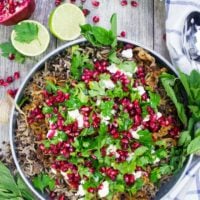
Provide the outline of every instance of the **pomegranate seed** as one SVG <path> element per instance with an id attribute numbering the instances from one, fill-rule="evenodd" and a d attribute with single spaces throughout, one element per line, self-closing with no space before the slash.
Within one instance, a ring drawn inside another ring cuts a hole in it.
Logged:
<path id="1" fill-rule="evenodd" d="M 13 98 L 16 96 L 17 90 L 18 89 L 14 90 L 9 89 L 8 91 L 7 89 L 7 94 L 8 94 Z"/>
<path id="2" fill-rule="evenodd" d="M 138 6 L 138 2 L 134 1 L 131 1 L 131 6 L 133 7 L 137 7 Z"/>
<path id="3" fill-rule="evenodd" d="M 4 80 L 2 79 L 0 79 L 0 85 L 3 86 L 4 84 Z"/>
<path id="4" fill-rule="evenodd" d="M 63 194 L 59 196 L 58 199 L 59 200 L 65 200 L 65 195 Z"/>
<path id="5" fill-rule="evenodd" d="M 140 143 L 136 142 L 134 142 L 131 146 L 132 150 L 134 150 L 138 148 L 139 146 L 140 148 Z"/>
<path id="6" fill-rule="evenodd" d="M 95 0 L 92 0 L 92 4 L 94 7 L 98 7 L 100 4 L 100 2 Z"/>
<path id="7" fill-rule="evenodd" d="M 127 0 L 122 0 L 120 4 L 123 6 L 126 6 L 128 4 Z"/>
<path id="8" fill-rule="evenodd" d="M 82 11 L 84 15 L 84 16 L 88 16 L 90 13 L 91 12 L 87 9 L 82 9 Z"/>
<path id="9" fill-rule="evenodd" d="M 58 6 L 61 4 L 62 0 L 55 0 L 55 5 Z"/>
<path id="10" fill-rule="evenodd" d="M 13 80 L 12 76 L 8 76 L 6 80 L 8 84 L 9 83 L 12 83 L 13 81 Z"/>
<path id="11" fill-rule="evenodd" d="M 93 193 L 97 190 L 95 188 L 91 187 L 86 190 L 90 193 Z"/>
<path id="12" fill-rule="evenodd" d="M 13 54 L 9 54 L 8 58 L 10 59 L 8 60 L 14 60 L 15 59 L 15 55 Z"/>
<path id="13" fill-rule="evenodd" d="M 20 78 L 20 73 L 18 72 L 14 72 L 14 79 L 16 80 Z"/>
<path id="14" fill-rule="evenodd" d="M 135 182 L 135 178 L 133 174 L 125 174 L 124 177 L 124 181 L 125 181 L 127 185 L 131 185 Z"/>
<path id="15" fill-rule="evenodd" d="M 96 23 L 98 23 L 100 19 L 98 16 L 94 16 L 93 18 L 93 22 Z"/>
<path id="16" fill-rule="evenodd" d="M 123 30 L 120 34 L 121 37 L 126 37 L 126 32 L 124 31 Z"/>

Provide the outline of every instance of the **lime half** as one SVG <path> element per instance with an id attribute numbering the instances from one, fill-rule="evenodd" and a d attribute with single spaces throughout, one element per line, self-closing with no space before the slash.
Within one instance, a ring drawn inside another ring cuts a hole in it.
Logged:
<path id="1" fill-rule="evenodd" d="M 37 24 L 36 25 L 38 26 L 38 39 L 34 40 L 33 41 L 29 43 L 25 43 L 19 42 L 15 40 L 16 34 L 14 30 L 12 31 L 11 36 L 11 41 L 15 49 L 21 53 L 22 54 L 26 56 L 37 56 L 43 53 L 47 48 L 49 44 L 50 40 L 50 36 L 48 30 L 40 23 L 36 21 L 32 20 L 27 20 L 20 22 L 20 23 L 24 22 Z"/>
<path id="2" fill-rule="evenodd" d="M 80 26 L 81 25 L 85 24 L 85 17 L 83 13 L 80 8 L 72 4 L 68 3 L 64 3 L 57 7 L 51 14 L 49 18 L 49 27 L 52 34 L 56 37 L 61 40 L 70 41 L 68 40 L 73 40 L 80 36 L 80 31 L 81 33 Z"/>

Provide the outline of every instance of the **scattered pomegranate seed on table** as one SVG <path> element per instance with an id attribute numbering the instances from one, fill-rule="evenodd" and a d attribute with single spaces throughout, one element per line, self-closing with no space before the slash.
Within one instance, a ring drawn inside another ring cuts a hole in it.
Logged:
<path id="1" fill-rule="evenodd" d="M 120 34 L 121 37 L 126 37 L 126 32 L 124 31 L 123 30 Z"/>
<path id="2" fill-rule="evenodd" d="M 58 6 L 62 3 L 62 0 L 55 0 L 55 5 Z"/>
<path id="3" fill-rule="evenodd" d="M 13 81 L 13 80 L 12 76 L 8 76 L 6 80 L 8 83 L 12 83 Z"/>
<path id="4" fill-rule="evenodd" d="M 90 13 L 91 12 L 87 9 L 82 9 L 82 11 L 84 15 L 84 16 L 88 16 Z"/>
<path id="5" fill-rule="evenodd" d="M 20 73 L 18 72 L 14 72 L 14 79 L 16 80 L 20 78 Z"/>
<path id="6" fill-rule="evenodd" d="M 8 60 L 14 60 L 15 59 L 15 55 L 13 54 L 9 54 L 8 58 L 10 59 Z"/>
<path id="7" fill-rule="evenodd" d="M 100 3 L 99 1 L 93 0 L 92 1 L 92 5 L 95 7 L 99 7 Z"/>
<path id="8" fill-rule="evenodd" d="M 15 98 L 16 94 L 18 90 L 19 89 L 13 89 L 15 90 L 10 89 L 8 91 L 7 89 L 7 94 L 8 94 L 13 98 Z"/>
<path id="9" fill-rule="evenodd" d="M 136 1 L 131 1 L 131 6 L 133 7 L 137 7 L 138 6 L 138 2 Z"/>
<path id="10" fill-rule="evenodd" d="M 119 3 L 123 6 L 129 5 L 128 4 L 127 0 L 123 0 Z"/>
<path id="11" fill-rule="evenodd" d="M 96 23 L 98 23 L 100 19 L 98 16 L 94 16 L 93 18 L 93 22 Z"/>

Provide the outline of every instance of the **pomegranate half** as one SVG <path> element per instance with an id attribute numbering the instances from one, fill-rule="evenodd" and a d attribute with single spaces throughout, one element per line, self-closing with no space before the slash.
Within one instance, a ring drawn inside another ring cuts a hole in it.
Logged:
<path id="1" fill-rule="evenodd" d="M 0 0 L 0 24 L 5 25 L 7 26 L 16 24 L 20 21 L 27 19 L 31 16 L 35 9 L 35 0 Z"/>

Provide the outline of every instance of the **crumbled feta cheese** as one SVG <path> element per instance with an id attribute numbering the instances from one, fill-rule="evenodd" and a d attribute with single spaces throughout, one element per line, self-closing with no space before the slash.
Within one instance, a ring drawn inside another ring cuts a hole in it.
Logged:
<path id="1" fill-rule="evenodd" d="M 157 118 L 158 118 L 162 117 L 162 113 L 158 112 L 156 114 Z"/>
<path id="2" fill-rule="evenodd" d="M 106 197 L 109 193 L 109 185 L 108 181 L 104 181 L 102 184 L 102 188 L 98 190 L 98 194 L 100 198 Z"/>
<path id="3" fill-rule="evenodd" d="M 53 168 L 51 168 L 51 172 L 54 174 L 57 174 L 57 171 Z"/>
<path id="4" fill-rule="evenodd" d="M 107 67 L 107 69 L 109 72 L 114 74 L 115 73 L 118 71 L 120 71 L 113 62 L 111 65 Z"/>
<path id="5" fill-rule="evenodd" d="M 96 104 L 98 107 L 101 103 L 101 100 L 99 99 L 97 99 Z"/>
<path id="6" fill-rule="evenodd" d="M 64 179 L 68 180 L 68 177 L 66 172 L 62 171 L 60 172 L 61 174 L 64 178 Z"/>
<path id="7" fill-rule="evenodd" d="M 74 194 L 77 196 L 84 196 L 86 192 L 85 191 L 82 184 L 80 184 L 78 188 L 78 189 L 77 193 Z"/>
<path id="8" fill-rule="evenodd" d="M 149 115 L 145 116 L 146 117 L 142 120 L 145 122 L 150 120 L 150 115 Z"/>
<path id="9" fill-rule="evenodd" d="M 138 139 L 139 139 L 140 136 L 139 136 L 137 132 L 143 129 L 142 128 L 140 125 L 139 128 L 138 126 L 136 131 L 135 129 L 135 131 L 131 129 L 130 132 L 133 138 Z"/>
<path id="10" fill-rule="evenodd" d="M 127 50 L 123 50 L 121 54 L 122 56 L 123 57 L 128 58 L 132 58 L 133 57 L 133 53 L 132 49 L 125 49 Z"/>
<path id="11" fill-rule="evenodd" d="M 129 153 L 127 158 L 126 159 L 128 162 L 132 160 L 133 159 L 134 153 L 132 152 L 133 153 Z"/>
<path id="12" fill-rule="evenodd" d="M 110 80 L 103 80 L 103 82 L 106 88 L 108 89 L 112 89 L 116 86 L 115 85 L 112 80 L 108 79 Z"/>
<path id="13" fill-rule="evenodd" d="M 78 127 L 81 128 L 83 128 L 84 120 L 83 119 L 83 115 L 81 114 L 80 113 L 78 109 L 75 110 L 69 111 L 68 110 L 68 114 L 72 119 L 76 119 L 78 123 Z"/>
<path id="14" fill-rule="evenodd" d="M 160 160 L 157 156 L 153 163 L 155 164 L 159 162 L 160 162 Z"/>
<path id="15" fill-rule="evenodd" d="M 109 123 L 110 117 L 108 116 L 106 116 L 100 115 L 101 119 L 101 123 L 105 123 L 107 126 Z"/>
<path id="16" fill-rule="evenodd" d="M 114 115 L 116 112 L 116 110 L 111 110 L 111 113 Z"/>
<path id="17" fill-rule="evenodd" d="M 143 86 L 139 86 L 136 88 L 138 92 L 141 96 L 145 93 L 146 93 L 144 87 Z"/>
<path id="18" fill-rule="evenodd" d="M 140 178 L 142 176 L 143 172 L 141 171 L 137 171 L 133 173 L 133 174 L 135 178 L 136 179 Z"/>
<path id="19" fill-rule="evenodd" d="M 116 147 L 116 146 L 111 144 L 112 145 L 108 145 L 110 146 L 106 149 L 107 156 L 108 155 L 111 153 L 116 153 L 117 148 Z"/>

